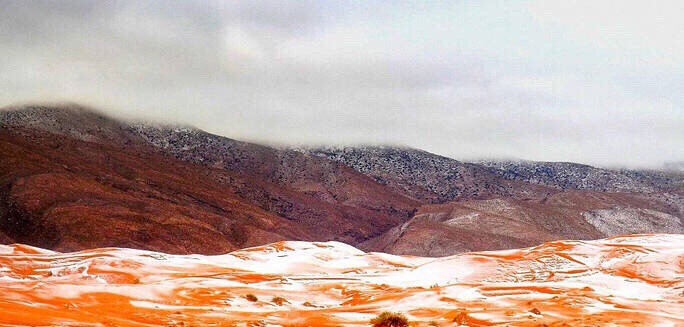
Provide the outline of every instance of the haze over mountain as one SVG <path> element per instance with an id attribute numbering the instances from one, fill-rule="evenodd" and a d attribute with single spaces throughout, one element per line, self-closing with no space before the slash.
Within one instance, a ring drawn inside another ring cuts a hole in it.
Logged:
<path id="1" fill-rule="evenodd" d="M 171 1 L 5 0 L 0 2 L 0 105 L 41 101 L 74 101 L 94 106 L 115 117 L 131 117 L 193 125 L 215 134 L 260 143 L 284 144 L 401 144 L 460 159 L 515 158 L 545 161 L 568 161 L 609 167 L 658 168 L 665 162 L 684 161 L 684 60 L 684 28 L 680 13 L 684 11 L 684 2 L 676 0 L 645 2 L 641 0 L 566 1 L 552 0 L 496 1 L 259 1 Z"/>
<path id="2" fill-rule="evenodd" d="M 468 163 L 409 148 L 375 147 L 277 148 L 233 140 L 194 128 L 115 120 L 78 104 L 6 108 L 0 112 L 0 147 L 3 159 L 0 163 L 0 236 L 4 243 L 17 242 L 66 251 L 109 246 L 130 247 L 177 253 L 218 253 L 279 240 L 341 241 L 370 250 L 380 250 L 392 253 L 440 256 L 466 251 L 512 248 L 559 239 L 592 239 L 627 233 L 679 233 L 683 232 L 684 198 L 682 173 L 670 172 L 611 170 L 570 163 Z"/>

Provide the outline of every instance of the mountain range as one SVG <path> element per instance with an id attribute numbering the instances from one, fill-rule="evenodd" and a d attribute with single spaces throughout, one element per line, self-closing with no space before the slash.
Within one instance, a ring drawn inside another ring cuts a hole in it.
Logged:
<path id="1" fill-rule="evenodd" d="M 190 127 L 128 121 L 112 118 L 93 109 L 76 104 L 11 106 L 0 110 L 0 243 L 22 243 L 60 251 L 70 251 L 106 247 L 124 247 L 183 254 L 217 254 L 282 240 L 339 241 L 370 251 L 427 256 L 442 256 L 468 251 L 491 250 L 529 246 L 557 239 L 595 239 L 622 234 L 684 232 L 684 173 L 674 169 L 655 171 L 600 168 L 574 163 L 516 161 L 488 161 L 466 162 L 407 147 L 379 146 L 273 147 L 230 139 Z"/>

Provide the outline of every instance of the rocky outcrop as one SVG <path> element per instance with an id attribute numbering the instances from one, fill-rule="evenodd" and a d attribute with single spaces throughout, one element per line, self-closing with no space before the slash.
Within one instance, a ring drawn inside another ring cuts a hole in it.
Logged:
<path id="1" fill-rule="evenodd" d="M 416 149 L 400 147 L 380 146 L 362 146 L 360 147 L 340 147 L 298 148 L 303 152 L 340 162 L 370 177 L 396 191 L 404 193 L 416 199 L 432 203 L 439 203 L 461 199 L 501 197 L 530 198 L 542 197 L 554 191 L 550 188 L 506 179 L 496 174 L 489 168 L 476 164 L 463 162 Z"/>
<path id="2" fill-rule="evenodd" d="M 654 197 L 631 193 L 604 193 L 583 190 L 556 193 L 541 201 L 504 198 L 481 200 L 470 200 L 422 206 L 412 219 L 361 245 L 361 248 L 400 254 L 441 256 L 462 252 L 529 246 L 550 240 L 567 239 L 594 239 L 619 235 L 643 233 L 684 233 L 684 222 L 680 210 Z"/>
<path id="3" fill-rule="evenodd" d="M 599 168 L 581 164 L 562 162 L 507 161 L 479 161 L 478 164 L 494 168 L 495 173 L 507 179 L 516 180 L 567 190 L 572 189 L 591 190 L 605 192 L 652 192 L 682 185 L 684 181 L 682 176 L 662 171 L 651 171 L 618 169 L 618 170 Z"/>

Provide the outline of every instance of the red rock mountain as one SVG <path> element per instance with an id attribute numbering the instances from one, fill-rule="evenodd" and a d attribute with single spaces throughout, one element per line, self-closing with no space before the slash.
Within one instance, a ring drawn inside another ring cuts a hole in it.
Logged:
<path id="1" fill-rule="evenodd" d="M 634 193 L 607 193 L 574 190 L 555 193 L 540 201 L 509 198 L 477 199 L 422 206 L 412 219 L 361 245 L 362 248 L 398 254 L 441 256 L 462 252 L 498 249 L 506 249 L 536 245 L 547 241 L 569 239 L 596 239 L 608 236 L 644 233 L 682 233 L 684 229 L 681 209 L 675 209 L 660 199 L 663 193 L 653 196 Z"/>
<path id="2" fill-rule="evenodd" d="M 679 177 L 611 172 L 611 185 L 621 185 L 618 189 L 598 189 L 603 180 L 585 176 L 605 176 L 579 164 L 589 174 L 577 174 L 575 165 L 558 170 L 543 169 L 545 178 L 535 178 L 535 169 L 516 170 L 491 164 L 465 163 L 418 150 L 386 147 L 313 150 L 280 149 L 229 139 L 193 128 L 134 123 L 116 120 L 79 105 L 9 107 L 0 112 L 0 243 L 22 243 L 63 251 L 112 246 L 137 248 L 167 252 L 213 254 L 280 240 L 341 241 L 370 250 L 426 255 L 444 255 L 469 250 L 497 249 L 524 246 L 561 238 L 591 239 L 632 232 L 681 232 L 684 203 Z M 570 176 L 575 184 L 554 182 L 558 176 Z"/>
<path id="3" fill-rule="evenodd" d="M 172 144 L 183 144 L 182 139 L 191 137 L 196 147 L 182 152 L 169 151 L 148 141 L 149 134 L 139 133 L 137 127 L 108 118 L 84 108 L 72 105 L 67 107 L 32 107 L 2 112 L 0 135 L 0 206 L 2 238 L 64 251 L 106 246 L 132 247 L 178 253 L 223 253 L 230 250 L 284 239 L 309 240 L 325 239 L 338 240 L 354 244 L 378 235 L 410 217 L 418 202 L 388 190 L 368 177 L 338 163 L 292 151 L 283 151 L 254 144 L 239 142 L 192 129 L 157 128 L 160 133 L 170 133 L 182 141 L 168 140 Z M 196 151 L 208 155 L 201 158 L 193 156 Z"/>

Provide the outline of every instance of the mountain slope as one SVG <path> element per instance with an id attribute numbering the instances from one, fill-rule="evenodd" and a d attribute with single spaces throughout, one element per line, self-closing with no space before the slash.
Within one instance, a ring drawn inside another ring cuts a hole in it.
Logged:
<path id="1" fill-rule="evenodd" d="M 542 197 L 554 190 L 549 188 L 532 184 L 508 180 L 494 173 L 488 168 L 480 165 L 458 161 L 417 149 L 385 146 L 365 146 L 361 147 L 338 147 L 304 148 L 299 150 L 307 153 L 337 161 L 353 168 L 398 192 L 404 193 L 416 199 L 432 203 L 440 203 L 460 199 L 498 197 L 535 198 Z"/>
<path id="2" fill-rule="evenodd" d="M 0 175 L 2 194 L 0 205 L 3 232 L 16 241 L 66 250 L 115 245 L 184 253 L 192 252 L 209 253 L 223 252 L 237 247 L 282 239 L 339 240 L 355 244 L 376 236 L 408 218 L 419 203 L 399 194 L 393 193 L 364 175 L 336 162 L 291 151 L 283 151 L 259 145 L 235 141 L 190 128 L 147 126 L 118 121 L 76 105 L 60 106 L 31 106 L 0 111 L 0 119 L 3 160 Z M 198 221 L 210 225 L 211 233 L 195 232 Z M 108 227 L 90 237 L 86 231 L 102 226 Z M 180 221 L 178 228 L 164 226 L 167 221 Z M 109 240 L 104 231 L 113 234 Z"/>
<path id="3" fill-rule="evenodd" d="M 523 181 L 563 189 L 582 189 L 606 192 L 653 192 L 664 188 L 675 187 L 684 183 L 684 178 L 675 174 L 655 171 L 621 170 L 604 169 L 581 164 L 565 162 L 504 161 L 479 161 L 478 164 L 494 168 L 494 172 L 507 179 Z"/>
<path id="4" fill-rule="evenodd" d="M 466 251 L 520 247 L 556 239 L 591 239 L 631 232 L 680 232 L 684 209 L 684 187 L 676 182 L 676 175 L 604 170 L 583 165 L 547 163 L 554 169 L 526 170 L 526 178 L 511 176 L 500 168 L 462 162 L 414 149 L 390 147 L 362 147 L 303 149 L 280 149 L 221 137 L 194 128 L 129 122 L 113 119 L 85 107 L 72 105 L 30 106 L 0 110 L 0 243 L 18 242 L 67 251 L 106 246 L 122 246 L 178 253 L 217 253 L 278 240 L 338 240 L 367 250 L 420 255 L 446 255 Z"/>
<path id="5" fill-rule="evenodd" d="M 300 149 L 302 151 L 344 163 L 397 191 L 433 204 L 420 207 L 412 219 L 393 228 L 384 234 L 361 244 L 362 249 L 402 254 L 441 256 L 460 252 L 511 248 L 525 246 L 556 239 L 593 239 L 622 234 L 652 232 L 671 233 L 683 233 L 684 189 L 675 175 L 665 173 L 603 169 L 574 163 L 499 162 L 467 163 L 410 148 L 379 146 L 331 147 Z"/>
<path id="6" fill-rule="evenodd" d="M 151 249 L 180 253 L 221 253 L 249 245 L 261 244 L 264 240 L 306 239 L 308 234 L 290 221 L 267 212 L 238 197 L 234 191 L 205 177 L 204 167 L 179 161 L 137 148 L 123 148 L 105 144 L 87 142 L 34 131 L 22 131 L 21 136 L 1 129 L 0 143 L 3 159 L 0 163 L 0 202 L 3 208 L 0 226 L 5 234 L 16 242 L 22 242 L 60 250 L 73 250 L 106 246 L 120 246 Z"/>
<path id="7" fill-rule="evenodd" d="M 357 223 L 354 229 L 348 231 L 353 239 L 347 240 L 352 242 L 365 240 L 374 232 L 362 232 L 370 225 L 378 225 L 385 229 L 390 227 L 383 220 L 395 224 L 402 220 L 408 219 L 413 211 L 420 203 L 381 185 L 364 175 L 337 162 L 287 149 L 276 149 L 265 146 L 233 140 L 194 129 L 174 129 L 144 125 L 139 125 L 134 128 L 137 135 L 140 135 L 163 152 L 168 153 L 182 160 L 200 163 L 249 176 L 254 176 L 298 193 L 300 198 L 289 200 L 285 195 L 277 194 L 286 202 L 279 206 L 291 207 L 303 202 L 314 202 L 330 208 L 321 210 L 336 211 L 338 214 L 330 219 L 326 217 L 312 217 L 309 209 L 293 211 L 276 209 L 278 213 L 292 220 L 307 219 L 306 223 L 315 223 L 326 218 L 328 228 L 345 220 Z M 240 190 L 243 196 L 255 201 L 261 200 L 253 193 L 259 193 L 262 187 Z M 272 207 L 273 203 L 261 203 L 265 207 Z"/>
<path id="8" fill-rule="evenodd" d="M 398 254 L 440 256 L 461 252 L 511 248 L 527 246 L 558 239 L 595 239 L 619 235 L 642 233 L 684 233 L 684 216 L 679 208 L 670 206 L 657 198 L 631 193 L 605 193 L 590 191 L 566 191 L 556 193 L 541 201 L 521 200 L 510 198 L 502 198 L 483 200 L 470 200 L 422 206 L 412 219 L 371 240 L 362 244 L 361 248 Z"/>

